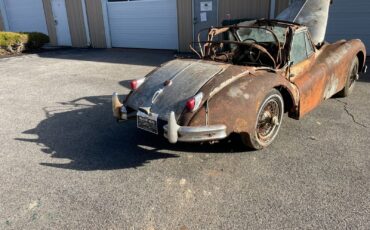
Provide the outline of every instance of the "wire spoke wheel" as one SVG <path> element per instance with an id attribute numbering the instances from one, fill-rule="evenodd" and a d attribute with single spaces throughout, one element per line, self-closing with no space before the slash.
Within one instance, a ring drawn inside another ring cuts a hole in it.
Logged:
<path id="1" fill-rule="evenodd" d="M 268 140 L 274 133 L 274 132 L 279 125 L 279 118 L 280 112 L 281 112 L 277 101 L 273 99 L 271 99 L 266 105 L 261 112 L 261 113 L 258 118 L 257 126 L 257 130 L 256 128 L 258 138 L 264 140 Z"/>
<path id="2" fill-rule="evenodd" d="M 346 83 L 344 87 L 338 94 L 338 96 L 342 97 L 346 97 L 350 95 L 354 89 L 357 81 L 359 77 L 359 59 L 356 57 L 355 57 L 348 71 L 348 73 Z"/>
<path id="3" fill-rule="evenodd" d="M 349 84 L 350 89 L 354 84 L 358 77 L 359 67 L 358 62 L 355 61 L 355 63 L 351 71 L 351 73 L 349 81 L 350 81 Z"/>
<path id="4" fill-rule="evenodd" d="M 256 149 L 261 149 L 266 147 L 270 145 L 274 140 L 278 134 L 282 122 L 284 111 L 284 102 L 281 94 L 277 89 L 273 89 L 266 97 L 262 102 L 257 114 L 256 119 L 256 123 L 255 127 L 254 132 L 247 135 L 242 136 L 243 142 L 249 147 Z"/>

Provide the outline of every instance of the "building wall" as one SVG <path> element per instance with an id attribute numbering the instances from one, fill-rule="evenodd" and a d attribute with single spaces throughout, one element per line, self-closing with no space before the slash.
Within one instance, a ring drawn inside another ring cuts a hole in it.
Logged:
<path id="1" fill-rule="evenodd" d="M 3 19 L 0 11 L 0 31 L 3 31 L 5 29 L 4 26 Z"/>
<path id="2" fill-rule="evenodd" d="M 219 0 L 219 24 L 221 24 L 223 20 L 228 19 L 227 17 L 228 13 L 231 17 L 231 19 L 254 18 L 268 18 L 269 16 L 270 0 Z"/>
<path id="3" fill-rule="evenodd" d="M 71 37 L 73 47 L 86 47 L 90 44 L 88 44 L 87 34 L 84 22 L 84 17 L 82 4 L 81 0 L 66 0 L 66 9 L 68 17 L 68 21 Z M 86 11 L 87 16 L 91 42 L 92 47 L 97 48 L 105 48 L 106 46 L 104 24 L 102 13 L 101 0 L 86 0 Z M 57 37 L 52 10 L 51 0 L 43 0 L 45 14 L 48 31 L 50 39 L 50 43 L 53 45 L 57 45 Z"/>
<path id="4" fill-rule="evenodd" d="M 53 14 L 52 11 L 52 6 L 50 0 L 43 0 L 43 4 L 44 8 L 46 22 L 49 36 L 50 40 L 50 44 L 56 46 L 57 44 L 57 38 L 56 31 Z"/>
<path id="5" fill-rule="evenodd" d="M 188 52 L 189 50 L 189 44 L 192 42 L 193 38 L 193 26 L 192 5 L 192 0 L 177 0 L 178 16 L 178 22 L 179 44 L 179 51 L 184 52 Z"/>
<path id="6" fill-rule="evenodd" d="M 81 0 L 65 0 L 66 2 L 66 7 L 68 18 L 70 32 L 71 36 L 72 46 L 75 47 L 84 47 L 88 46 L 88 44 L 85 27 L 84 20 L 83 9 Z"/>
<path id="7" fill-rule="evenodd" d="M 219 24 L 221 24 L 223 20 L 227 19 L 227 14 L 231 14 L 230 15 L 232 19 L 249 18 L 268 18 L 270 10 L 270 0 L 219 0 L 219 8 L 218 12 L 219 16 Z M 184 52 L 189 52 L 189 45 L 193 39 L 193 25 L 192 4 L 193 0 L 177 0 L 178 6 L 178 12 L 179 34 L 179 51 Z M 277 0 L 278 3 L 281 0 Z"/>
<path id="8" fill-rule="evenodd" d="M 91 43 L 92 47 L 97 48 L 105 48 L 107 47 L 106 42 L 105 31 L 103 13 L 102 5 L 101 0 L 86 0 L 86 7 L 88 22 L 88 27 L 89 25 Z"/>
<path id="9" fill-rule="evenodd" d="M 275 14 L 276 16 L 289 6 L 289 4 L 290 0 L 276 0 L 276 9 Z"/>
<path id="10" fill-rule="evenodd" d="M 270 10 L 270 0 L 219 0 L 218 12 L 219 16 L 219 25 L 224 20 L 228 18 L 227 15 L 230 15 L 232 19 L 243 18 L 268 18 Z M 103 13 L 102 4 L 102 0 L 86 0 L 86 7 L 87 21 L 89 29 L 90 41 L 93 48 L 106 48 L 107 44 L 106 40 Z M 66 4 L 69 24 L 72 42 L 72 46 L 77 47 L 86 47 L 88 43 L 84 21 L 83 9 L 81 0 L 66 0 Z M 183 52 L 189 51 L 189 45 L 193 39 L 193 25 L 192 4 L 193 0 L 177 0 L 178 16 L 179 50 Z M 43 0 L 44 9 L 49 36 L 52 45 L 57 45 L 57 38 L 51 4 L 50 0 Z M 276 12 L 278 13 L 288 5 L 289 0 L 276 0 Z M 4 26 L 0 18 L 0 29 Z"/>

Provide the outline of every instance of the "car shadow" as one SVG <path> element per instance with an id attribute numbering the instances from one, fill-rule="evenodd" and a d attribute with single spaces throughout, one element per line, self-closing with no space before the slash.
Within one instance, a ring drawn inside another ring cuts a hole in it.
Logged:
<path id="1" fill-rule="evenodd" d="M 124 80 L 119 82 L 119 86 L 120 85 L 125 88 L 131 90 L 131 83 L 134 79 L 130 80 Z"/>
<path id="2" fill-rule="evenodd" d="M 226 153 L 241 152 L 245 151 L 243 146 L 235 141 L 229 140 L 214 145 L 206 144 L 183 144 L 171 145 L 163 138 L 137 129 L 135 121 L 119 124 L 112 118 L 111 103 L 111 96 L 93 96 L 76 99 L 72 101 L 59 103 L 56 106 L 44 108 L 46 119 L 42 120 L 35 128 L 23 132 L 23 134 L 36 135 L 38 138 L 17 138 L 16 140 L 35 143 L 40 146 L 41 151 L 53 158 L 68 160 L 68 163 L 41 163 L 41 165 L 66 169 L 87 171 L 96 170 L 109 170 L 131 168 L 136 168 L 144 165 L 152 161 L 179 157 L 179 154 L 208 152 L 213 153 Z"/>
<path id="3" fill-rule="evenodd" d="M 358 81 L 361 82 L 370 83 L 370 69 L 366 74 L 362 74 L 360 77 Z"/>

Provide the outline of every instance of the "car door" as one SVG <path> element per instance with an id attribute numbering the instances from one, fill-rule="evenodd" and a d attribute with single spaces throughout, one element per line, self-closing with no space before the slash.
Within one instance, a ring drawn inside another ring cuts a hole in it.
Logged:
<path id="1" fill-rule="evenodd" d="M 316 51 L 310 39 L 309 34 L 306 28 L 294 32 L 290 52 L 290 57 L 291 65 L 289 79 L 298 87 L 300 94 L 299 117 L 303 116 L 315 108 L 322 102 L 325 85 L 327 81 L 326 78 L 326 65 L 321 65 L 316 63 L 317 57 Z"/>

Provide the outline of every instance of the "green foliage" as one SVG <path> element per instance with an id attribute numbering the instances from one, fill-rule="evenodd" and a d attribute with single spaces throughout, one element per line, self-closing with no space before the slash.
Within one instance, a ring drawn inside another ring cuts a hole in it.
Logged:
<path id="1" fill-rule="evenodd" d="M 24 43 L 27 41 L 27 36 L 23 34 L 11 32 L 0 32 L 0 45 L 1 47 L 5 47 L 12 46 L 17 44 Z"/>
<path id="2" fill-rule="evenodd" d="M 36 32 L 26 33 L 3 32 L 0 32 L 0 47 L 8 47 L 23 46 L 23 45 L 28 49 L 38 49 L 42 47 L 45 44 L 49 42 L 49 38 L 47 35 L 40 33 Z"/>
<path id="3" fill-rule="evenodd" d="M 46 35 L 42 33 L 34 32 L 30 32 L 32 33 L 22 33 L 22 34 L 27 36 L 27 38 L 26 47 L 29 49 L 37 49 L 41 48 L 44 44 L 49 43 L 49 37 Z"/>

